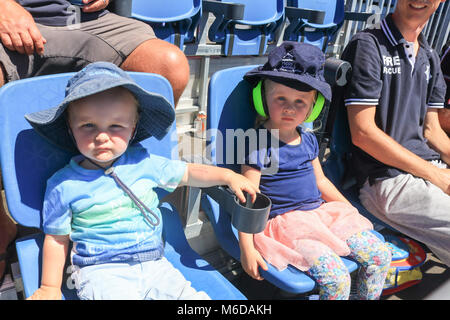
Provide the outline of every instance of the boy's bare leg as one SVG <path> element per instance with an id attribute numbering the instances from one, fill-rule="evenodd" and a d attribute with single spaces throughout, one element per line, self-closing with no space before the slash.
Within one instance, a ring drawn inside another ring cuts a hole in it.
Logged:
<path id="1" fill-rule="evenodd" d="M 8 245 L 13 241 L 15 237 L 17 232 L 17 228 L 15 224 L 6 213 L 4 205 L 3 196 L 4 195 L 0 194 L 0 255 L 5 253 Z M 2 65 L 0 62 L 0 87 L 6 83 L 5 77 L 5 73 Z M 6 265 L 5 260 L 0 260 L 0 280 L 3 276 Z M 0 186 L 1 186 L 0 190 L 4 188 L 1 185 L 1 171 L 0 174 Z"/>
<path id="2" fill-rule="evenodd" d="M 189 65 L 186 57 L 180 49 L 166 41 L 158 39 L 152 39 L 144 42 L 133 51 L 122 64 L 121 68 L 128 71 L 147 72 L 160 74 L 161 75 L 168 79 L 172 86 L 174 95 L 175 106 L 177 105 L 178 101 L 184 90 L 189 80 Z"/>

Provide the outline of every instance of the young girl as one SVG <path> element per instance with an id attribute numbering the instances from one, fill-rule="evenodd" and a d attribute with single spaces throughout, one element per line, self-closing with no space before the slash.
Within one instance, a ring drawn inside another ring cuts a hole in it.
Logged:
<path id="1" fill-rule="evenodd" d="M 79 299 L 208 299 L 206 292 L 197 292 L 183 276 L 163 255 L 162 224 L 158 197 L 153 188 L 160 187 L 172 192 L 178 185 L 192 185 L 200 187 L 227 184 L 244 203 L 243 190 L 249 192 L 255 201 L 257 188 L 246 178 L 227 169 L 172 160 L 150 154 L 141 146 L 135 143 L 152 136 L 158 139 L 164 137 L 174 120 L 173 106 L 161 96 L 146 91 L 140 87 L 123 71 L 111 63 L 99 62 L 88 65 L 69 80 L 64 101 L 57 107 L 26 115 L 27 119 L 40 134 L 59 147 L 81 153 L 72 158 L 69 164 L 55 173 L 47 182 L 43 208 L 43 228 L 45 233 L 41 287 L 32 295 L 31 299 L 60 299 L 63 269 L 68 249 L 69 239 L 73 241 L 71 260 L 74 271 L 73 275 Z"/>
<path id="2" fill-rule="evenodd" d="M 270 197 L 273 204 L 265 231 L 255 235 L 239 232 L 242 265 L 245 271 L 255 279 L 262 279 L 258 271 L 258 266 L 267 271 L 267 266 L 263 258 L 281 271 L 290 264 L 310 275 L 318 284 L 321 299 L 349 299 L 350 279 L 349 273 L 339 256 L 350 256 L 362 265 L 357 284 L 359 299 L 379 299 L 391 259 L 390 250 L 371 232 L 372 224 L 358 212 L 324 175 L 318 157 L 318 143 L 313 133 L 299 126 L 307 119 L 311 121 L 319 112 L 324 99 L 330 101 L 331 91 L 323 76 L 324 57 L 321 51 L 312 45 L 292 42 L 285 42 L 270 53 L 266 64 L 247 73 L 244 78 L 254 86 L 253 96 L 256 110 L 263 118 L 263 124 L 258 127 L 259 133 L 258 150 L 246 150 L 245 163 L 242 167 L 242 173 L 260 187 L 261 192 Z M 262 129 L 266 135 L 267 146 L 261 146 Z M 267 174 L 267 168 L 273 168 L 275 162 L 278 167 L 277 172 Z M 271 141 L 278 141 L 276 147 Z"/>

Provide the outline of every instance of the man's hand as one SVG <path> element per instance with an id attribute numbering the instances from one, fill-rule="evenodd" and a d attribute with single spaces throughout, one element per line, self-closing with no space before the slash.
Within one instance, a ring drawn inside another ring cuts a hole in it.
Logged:
<path id="1" fill-rule="evenodd" d="M 44 52 L 44 44 L 46 43 L 46 39 L 42 36 L 33 19 L 30 13 L 29 13 L 17 3 L 11 0 L 0 1 L 0 41 L 5 47 L 12 51 L 16 51 L 22 54 L 32 55 L 35 52 L 41 56 Z"/>
<path id="2" fill-rule="evenodd" d="M 85 13 L 91 12 L 95 12 L 106 8 L 109 4 L 110 0 L 83 0 L 84 5 L 85 4 L 82 8 L 83 12 L 87 12 Z"/>

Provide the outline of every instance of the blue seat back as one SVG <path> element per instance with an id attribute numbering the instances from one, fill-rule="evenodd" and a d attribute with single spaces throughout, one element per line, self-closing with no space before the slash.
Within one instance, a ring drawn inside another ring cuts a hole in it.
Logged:
<path id="1" fill-rule="evenodd" d="M 211 41 L 223 43 L 224 47 L 224 53 L 227 55 L 262 55 L 266 53 L 267 47 L 267 43 L 274 40 L 276 31 L 280 26 L 283 19 L 284 11 L 284 0 L 241 0 L 237 1 L 221 0 L 221 2 L 236 3 L 244 4 L 244 18 L 240 20 L 235 20 L 217 19 L 210 28 L 208 34 Z"/>
<path id="2" fill-rule="evenodd" d="M 0 155 L 6 198 L 11 215 L 19 224 L 29 227 L 42 228 L 41 212 L 46 181 L 53 173 L 67 164 L 72 154 L 57 148 L 45 140 L 33 130 L 24 117 L 25 114 L 56 106 L 63 100 L 66 82 L 73 74 L 58 74 L 60 75 L 45 76 L 11 82 L 0 89 L 0 105 L 2 109 L 0 117 L 0 130 L 2 137 L 0 144 Z M 160 92 L 171 100 L 172 90 L 167 80 L 158 75 L 147 75 L 139 73 L 131 73 L 133 78 L 149 91 Z M 154 138 L 147 139 L 143 144 L 155 153 L 171 158 L 172 154 L 177 156 L 177 148 L 176 137 L 173 142 L 169 134 L 160 142 Z M 175 130 L 175 123 L 172 131 Z"/>
<path id="3" fill-rule="evenodd" d="M 172 43 L 178 46 L 182 49 L 185 42 L 193 42 L 195 29 L 199 22 L 201 14 L 201 0 L 133 0 L 132 5 L 132 17 L 145 22 L 151 25 L 157 37 Z"/>
<path id="4" fill-rule="evenodd" d="M 287 5 L 292 7 L 324 11 L 325 15 L 323 23 L 319 24 L 311 23 L 304 19 L 294 19 L 285 30 L 284 37 L 285 40 L 304 42 L 318 46 L 323 52 L 326 52 L 327 44 L 334 39 L 334 37 L 344 21 L 344 0 L 288 0 Z"/>
<path id="5" fill-rule="evenodd" d="M 254 127 L 256 112 L 251 103 L 250 98 L 251 87 L 248 82 L 243 80 L 243 75 L 257 65 L 232 68 L 215 73 L 211 79 L 209 84 L 207 128 L 213 129 L 210 136 L 209 149 L 211 152 L 211 160 L 213 164 L 229 168 L 240 173 L 240 164 L 242 159 L 238 159 L 237 147 L 240 146 L 239 136 L 233 134 L 239 129 L 245 131 Z M 228 80 L 224 81 L 225 77 L 225 73 Z"/>
<path id="6" fill-rule="evenodd" d="M 377 229 L 383 227 L 393 229 L 388 225 L 371 214 L 361 203 L 359 199 L 359 190 L 356 185 L 356 180 L 350 169 L 349 162 L 352 146 L 351 137 L 346 108 L 338 102 L 342 98 L 343 88 L 333 87 L 333 101 L 330 107 L 332 116 L 328 119 L 329 123 L 327 125 L 328 129 L 331 133 L 330 146 L 329 144 L 330 152 L 326 160 L 323 164 L 323 171 L 327 177 L 337 188 L 359 211 L 363 215 L 369 219 L 375 225 Z"/>

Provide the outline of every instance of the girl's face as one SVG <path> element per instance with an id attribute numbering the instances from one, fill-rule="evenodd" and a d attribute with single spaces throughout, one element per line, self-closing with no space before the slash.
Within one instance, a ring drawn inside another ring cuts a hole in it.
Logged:
<path id="1" fill-rule="evenodd" d="M 137 118 L 137 104 L 135 98 L 128 90 L 121 88 L 115 88 L 76 101 L 71 104 L 68 109 L 69 114 L 68 118 L 70 127 L 80 153 L 95 163 L 103 167 L 108 167 L 113 161 L 124 153 L 133 134 L 136 126 Z M 81 165 L 87 168 L 96 168 L 84 160 Z"/>
<path id="2" fill-rule="evenodd" d="M 269 128 L 276 128 L 282 130 L 293 130 L 307 118 L 313 105 L 316 94 L 316 90 L 306 91 L 300 91 L 272 81 L 270 80 L 265 80 L 266 97 L 266 101 L 269 111 L 270 117 L 266 123 Z"/>

